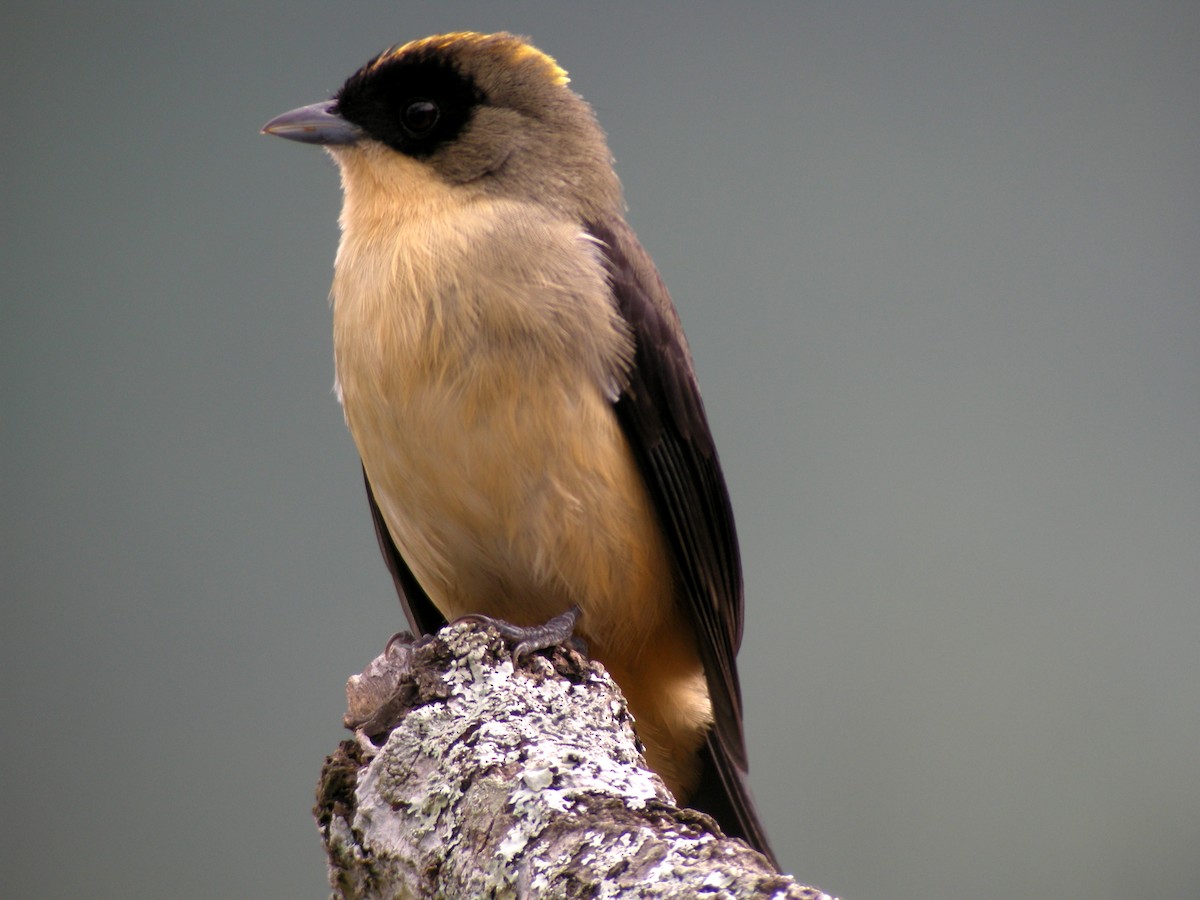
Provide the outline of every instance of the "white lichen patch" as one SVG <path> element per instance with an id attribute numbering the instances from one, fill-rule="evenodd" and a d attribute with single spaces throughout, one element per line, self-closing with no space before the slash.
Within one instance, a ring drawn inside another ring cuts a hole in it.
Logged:
<path id="1" fill-rule="evenodd" d="M 331 855 L 336 842 L 341 859 L 373 867 L 370 881 L 383 871 L 396 878 L 398 896 L 559 896 L 566 884 L 590 886 L 599 897 L 703 896 L 718 898 L 818 898 L 822 896 L 774 873 L 764 859 L 739 842 L 720 840 L 689 818 L 671 813 L 674 802 L 659 778 L 645 768 L 623 699 L 604 671 L 594 665 L 578 684 L 556 674 L 546 659 L 533 662 L 541 671 L 514 673 L 510 660 L 492 656 L 490 636 L 464 624 L 440 632 L 453 657 L 441 675 L 447 689 L 440 699 L 407 711 L 358 780 L 353 828 L 330 829 Z"/>

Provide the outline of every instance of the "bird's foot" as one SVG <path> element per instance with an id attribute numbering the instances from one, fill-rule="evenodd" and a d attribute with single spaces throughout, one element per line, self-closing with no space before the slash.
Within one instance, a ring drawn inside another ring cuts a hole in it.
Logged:
<path id="1" fill-rule="evenodd" d="M 456 619 L 453 625 L 464 622 L 494 627 L 506 641 L 514 644 L 512 659 L 514 667 L 526 656 L 539 650 L 566 645 L 585 655 L 587 651 L 586 642 L 573 632 L 581 614 L 578 606 L 572 605 L 567 611 L 550 619 L 542 625 L 519 626 L 504 620 L 480 614 L 470 614 Z"/>

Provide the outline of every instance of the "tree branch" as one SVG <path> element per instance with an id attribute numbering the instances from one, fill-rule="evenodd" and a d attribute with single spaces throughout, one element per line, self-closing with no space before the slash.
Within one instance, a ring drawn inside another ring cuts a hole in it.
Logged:
<path id="1" fill-rule="evenodd" d="M 347 685 L 347 725 L 356 732 L 324 765 L 315 813 L 328 855 L 334 898 L 450 897 L 594 897 L 629 898 L 703 895 L 718 898 L 829 898 L 774 871 L 765 858 L 739 840 L 724 838 L 708 816 L 676 807 L 660 779 L 645 767 L 624 699 L 602 666 L 566 649 L 526 658 L 515 672 L 508 651 L 495 633 L 460 623 L 414 643 L 395 642 Z"/>

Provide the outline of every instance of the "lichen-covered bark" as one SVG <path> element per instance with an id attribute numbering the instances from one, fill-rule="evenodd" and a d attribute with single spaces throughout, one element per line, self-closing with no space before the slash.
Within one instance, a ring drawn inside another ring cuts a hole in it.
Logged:
<path id="1" fill-rule="evenodd" d="M 395 644 L 349 684 L 347 724 L 357 735 L 326 761 L 315 811 L 328 853 L 334 898 L 476 897 L 653 898 L 702 896 L 710 898 L 824 898 L 822 893 L 775 872 L 766 859 L 740 841 L 722 837 L 709 817 L 678 808 L 658 777 L 646 769 L 625 703 L 603 667 L 568 650 L 529 657 L 515 672 L 508 651 L 494 632 L 459 624 L 414 644 Z"/>

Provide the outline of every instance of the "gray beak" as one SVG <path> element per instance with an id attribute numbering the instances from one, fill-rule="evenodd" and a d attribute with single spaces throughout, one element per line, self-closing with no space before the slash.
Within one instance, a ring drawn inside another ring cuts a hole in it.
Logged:
<path id="1" fill-rule="evenodd" d="M 364 131 L 332 112 L 334 101 L 330 100 L 295 109 L 273 118 L 263 126 L 261 132 L 304 143 L 323 145 L 345 145 L 354 144 L 364 136 Z"/>

